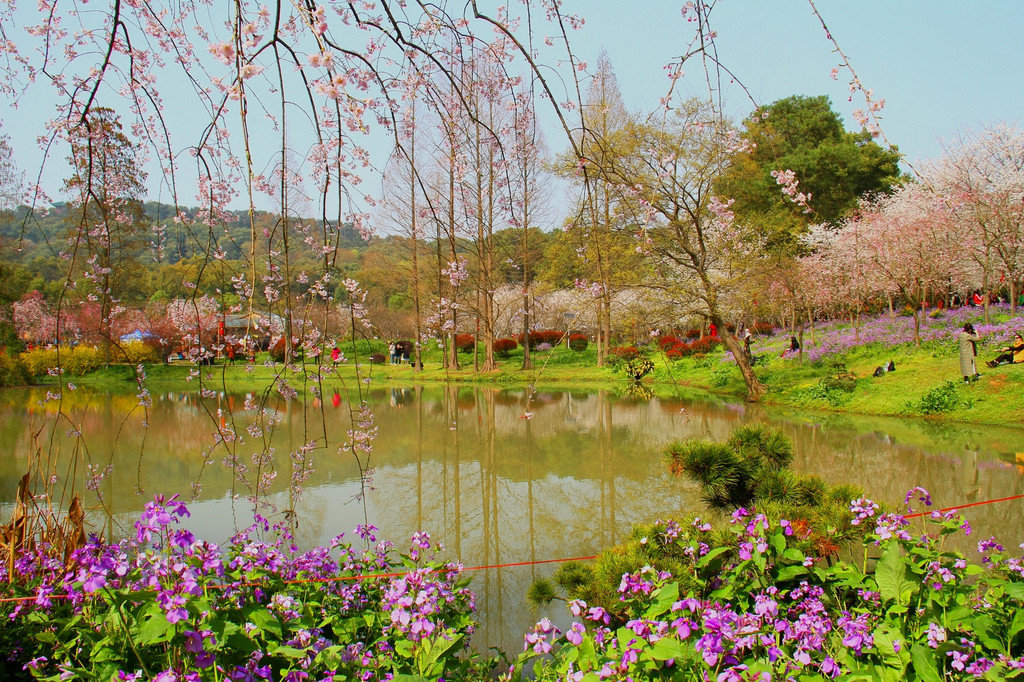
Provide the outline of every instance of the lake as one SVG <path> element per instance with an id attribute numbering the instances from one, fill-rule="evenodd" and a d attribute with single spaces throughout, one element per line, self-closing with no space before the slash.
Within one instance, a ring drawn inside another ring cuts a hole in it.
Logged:
<path id="1" fill-rule="evenodd" d="M 590 556 L 625 537 L 633 523 L 682 516 L 702 509 L 695 487 L 668 474 L 659 451 L 670 440 L 694 437 L 725 439 L 738 424 L 767 421 L 780 427 L 795 441 L 795 470 L 817 473 L 831 483 L 850 482 L 862 486 L 873 499 L 896 504 L 915 485 L 927 488 L 940 508 L 1021 494 L 1024 429 L 942 424 L 934 421 L 803 412 L 715 400 L 643 399 L 601 391 L 538 390 L 528 401 L 526 391 L 451 385 L 370 389 L 363 396 L 372 410 L 372 449 L 359 464 L 344 446 L 353 423 L 350 393 L 327 387 L 323 399 L 285 401 L 276 395 L 214 394 L 202 399 L 194 392 L 155 393 L 146 409 L 132 393 L 97 393 L 81 388 L 49 401 L 45 390 L 17 389 L 0 392 L 0 441 L 7 455 L 0 460 L 0 509 L 8 519 L 18 484 L 32 457 L 40 457 L 59 480 L 76 480 L 91 511 L 95 527 L 113 538 L 131 532 L 137 514 L 155 493 L 180 494 L 193 513 L 187 525 L 199 536 L 220 542 L 252 521 L 251 494 L 258 489 L 270 506 L 261 511 L 276 521 L 293 508 L 298 543 L 306 548 L 369 521 L 380 529 L 379 535 L 404 548 L 414 530 L 426 530 L 445 547 L 444 556 L 474 567 Z M 474 645 L 520 651 L 523 633 L 542 615 L 560 616 L 564 608 L 555 602 L 549 614 L 531 611 L 522 598 L 534 577 L 551 575 L 556 563 L 471 570 L 482 626 L 474 636 Z M 975 532 L 963 547 L 994 534 L 1007 545 L 1024 541 L 1020 499 L 966 510 Z M 300 500 L 288 484 L 296 469 L 303 479 Z M 361 471 L 369 457 L 372 485 L 363 490 Z M 308 458 L 292 467 L 304 443 Z"/>

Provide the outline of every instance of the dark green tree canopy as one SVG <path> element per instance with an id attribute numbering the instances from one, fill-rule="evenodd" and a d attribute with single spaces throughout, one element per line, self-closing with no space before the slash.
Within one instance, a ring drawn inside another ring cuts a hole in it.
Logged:
<path id="1" fill-rule="evenodd" d="M 847 132 L 827 96 L 790 96 L 755 112 L 746 121 L 742 136 L 753 148 L 736 154 L 729 169 L 723 174 L 716 186 L 717 194 L 736 200 L 733 209 L 739 219 L 757 224 L 776 234 L 772 240 L 776 249 L 786 251 L 794 246 L 796 236 L 811 223 L 836 223 L 856 205 L 858 198 L 866 194 L 887 192 L 900 181 L 899 154 L 895 149 L 884 149 L 873 141 L 869 131 Z M 799 191 L 811 194 L 810 213 L 788 199 L 771 172 L 793 170 L 799 183 Z"/>

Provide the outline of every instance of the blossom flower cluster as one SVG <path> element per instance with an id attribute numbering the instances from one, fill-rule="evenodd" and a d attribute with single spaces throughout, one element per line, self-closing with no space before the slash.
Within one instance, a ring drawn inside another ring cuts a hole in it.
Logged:
<path id="1" fill-rule="evenodd" d="M 914 319 L 909 316 L 897 315 L 891 318 L 887 312 L 876 316 L 862 318 L 857 328 L 850 325 L 849 320 L 829 320 L 815 324 L 813 343 L 806 343 L 803 349 L 804 361 L 815 362 L 830 356 L 841 355 L 858 346 L 877 344 L 893 347 L 914 344 Z M 1008 345 L 1016 333 L 1024 334 L 1024 316 L 1011 314 L 1007 304 L 993 304 L 990 308 L 992 323 L 984 324 L 982 309 L 967 306 L 955 309 L 947 309 L 934 316 L 922 316 L 919 336 L 922 343 L 952 344 L 956 342 L 965 322 L 971 322 L 984 343 L 997 346 Z M 782 341 L 757 340 L 752 346 L 752 353 L 772 352 L 768 345 L 774 343 L 777 349 Z M 722 361 L 735 362 L 732 354 L 727 352 Z M 776 338 L 789 338 L 777 330 Z M 786 351 L 785 356 L 796 356 L 794 352 Z M 805 332 L 805 340 L 809 341 L 809 337 Z"/>
<path id="2" fill-rule="evenodd" d="M 11 581 L 4 609 L 8 625 L 2 639 L 11 659 L 38 677 L 69 679 L 249 680 L 380 679 L 416 672 L 417 657 L 432 651 L 439 666 L 455 667 L 455 654 L 462 654 L 474 629 L 475 596 L 465 587 L 460 565 L 437 563 L 428 533 L 418 531 L 400 564 L 390 542 L 377 542 L 374 526 L 361 526 L 355 535 L 366 547 L 361 552 L 338 536 L 326 546 L 299 553 L 287 531 L 258 517 L 252 526 L 237 534 L 226 547 L 196 538 L 179 524 L 190 513 L 183 502 L 158 496 L 144 508 L 131 539 L 109 544 L 94 535 L 65 562 L 43 548 L 21 554 L 3 578 Z"/>

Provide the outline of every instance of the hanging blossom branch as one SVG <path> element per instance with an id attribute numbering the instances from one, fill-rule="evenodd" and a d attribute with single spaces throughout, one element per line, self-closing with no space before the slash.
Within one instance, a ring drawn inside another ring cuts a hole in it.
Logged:
<path id="1" fill-rule="evenodd" d="M 849 90 L 850 94 L 847 101 L 852 102 L 854 94 L 859 92 L 863 96 L 867 109 L 858 109 L 851 113 L 856 121 L 871 133 L 873 137 L 880 138 L 888 148 L 899 153 L 897 148 L 889 141 L 881 125 L 881 118 L 880 113 L 885 105 L 885 98 L 876 98 L 872 89 L 865 87 L 853 66 L 851 61 L 831 32 L 813 0 L 808 0 L 811 10 L 820 23 L 825 32 L 827 40 L 832 43 L 835 53 L 840 56 L 841 64 L 832 69 L 831 76 L 834 80 L 838 80 L 840 70 L 845 69 L 850 73 Z M 904 155 L 900 154 L 901 160 L 917 175 L 917 170 L 907 160 Z"/>

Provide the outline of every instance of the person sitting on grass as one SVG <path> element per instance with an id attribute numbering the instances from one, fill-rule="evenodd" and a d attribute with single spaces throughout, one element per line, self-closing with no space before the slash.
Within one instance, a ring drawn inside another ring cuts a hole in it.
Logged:
<path id="1" fill-rule="evenodd" d="M 1007 347 L 998 349 L 1002 353 L 994 359 L 987 362 L 988 367 L 995 367 L 1002 363 L 1007 363 L 1016 364 L 1024 362 L 1024 339 L 1019 332 L 1014 337 L 1012 344 Z"/>

